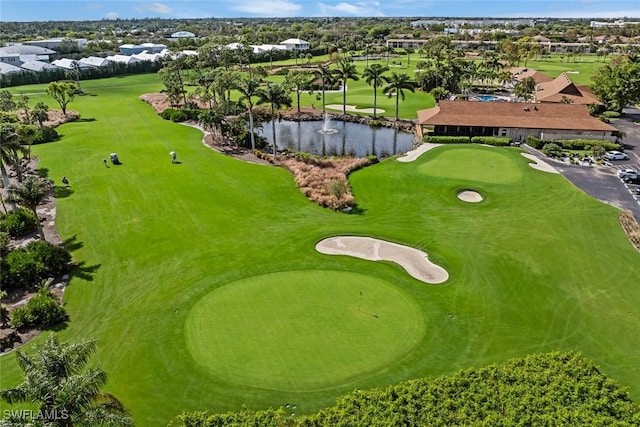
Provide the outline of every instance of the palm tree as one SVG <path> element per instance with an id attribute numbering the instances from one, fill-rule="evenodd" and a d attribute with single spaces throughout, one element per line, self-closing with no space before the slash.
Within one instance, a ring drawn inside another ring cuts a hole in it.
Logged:
<path id="1" fill-rule="evenodd" d="M 318 78 L 322 80 L 322 109 L 324 113 L 326 111 L 325 106 L 326 105 L 325 100 L 325 91 L 327 85 L 333 85 L 336 81 L 336 76 L 334 70 L 330 69 L 330 65 L 325 65 L 319 64 L 316 72 L 315 73 Z"/>
<path id="2" fill-rule="evenodd" d="M 0 397 L 11 404 L 16 403 L 38 404 L 37 412 L 47 418 L 43 425 L 56 427 L 80 425 L 107 426 L 133 426 L 133 421 L 119 400 L 112 395 L 104 392 L 100 392 L 100 388 L 106 384 L 106 374 L 99 368 L 87 368 L 86 365 L 90 357 L 96 350 L 95 341 L 86 341 L 74 344 L 60 344 L 53 333 L 37 350 L 35 355 L 29 356 L 17 349 L 16 356 L 18 364 L 25 376 L 24 382 L 18 386 L 0 390 Z M 9 421 L 17 424 L 28 421 L 15 414 Z M 28 416 L 29 412 L 25 411 L 24 416 Z"/>
<path id="3" fill-rule="evenodd" d="M 254 102 L 252 98 L 259 94 L 260 86 L 260 80 L 251 77 L 239 80 L 236 84 L 235 89 L 241 93 L 240 102 L 246 103 L 249 116 L 249 127 L 252 150 L 255 150 L 254 120 L 253 113 Z"/>
<path id="4" fill-rule="evenodd" d="M 390 97 L 395 94 L 396 99 L 395 106 L 395 120 L 399 121 L 399 98 L 405 99 L 404 90 L 408 90 L 414 93 L 416 85 L 405 72 L 400 74 L 393 72 L 391 76 L 385 78 L 387 84 L 383 89 L 383 93 Z"/>
<path id="5" fill-rule="evenodd" d="M 376 119 L 377 105 L 377 90 L 380 85 L 385 81 L 383 73 L 389 70 L 389 68 L 380 64 L 375 63 L 365 69 L 363 73 L 366 83 L 373 87 L 374 95 L 374 109 L 373 118 Z"/>
<path id="6" fill-rule="evenodd" d="M 292 103 L 290 96 L 284 86 L 280 84 L 275 84 L 271 85 L 267 85 L 267 87 L 259 92 L 259 104 L 266 103 L 270 104 L 271 108 L 273 147 L 273 155 L 276 156 L 276 147 L 275 116 L 275 110 L 286 106 L 290 107 Z"/>
<path id="7" fill-rule="evenodd" d="M 17 155 L 22 149 L 20 142 L 20 139 L 13 124 L 4 123 L 0 125 L 0 170 L 4 188 L 8 189 L 10 186 L 10 181 L 6 166 L 7 165 L 11 165 L 16 166 Z M 14 202 L 10 202 L 13 213 L 17 211 L 16 205 Z"/>
<path id="8" fill-rule="evenodd" d="M 408 59 L 407 65 L 410 66 L 411 55 L 414 53 L 415 53 L 415 49 L 412 47 L 406 47 L 404 48 L 406 55 L 407 53 L 407 61 Z"/>
<path id="9" fill-rule="evenodd" d="M 351 59 L 344 58 L 338 63 L 338 67 L 335 71 L 337 78 L 339 78 L 342 83 L 343 87 L 343 114 L 347 115 L 346 114 L 346 101 L 347 81 L 350 79 L 356 81 L 360 80 L 357 74 L 356 66 L 353 63 Z"/>
<path id="10" fill-rule="evenodd" d="M 36 219 L 38 218 L 37 212 L 37 208 L 46 197 L 49 190 L 49 182 L 46 180 L 37 176 L 29 175 L 25 179 L 21 185 L 9 187 L 9 201 L 17 203 L 32 211 Z M 43 241 L 46 240 L 42 227 L 39 220 L 36 220 L 38 231 Z"/>

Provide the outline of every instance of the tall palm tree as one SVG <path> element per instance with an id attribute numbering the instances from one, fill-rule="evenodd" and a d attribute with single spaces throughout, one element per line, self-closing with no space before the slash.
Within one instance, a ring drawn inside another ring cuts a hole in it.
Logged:
<path id="1" fill-rule="evenodd" d="M 47 196 L 49 189 L 49 182 L 46 180 L 37 176 L 30 175 L 25 178 L 24 182 L 20 185 L 15 186 L 13 185 L 8 188 L 9 192 L 9 201 L 17 203 L 32 211 L 36 219 L 38 218 L 37 212 L 37 208 Z M 46 240 L 42 227 L 39 220 L 36 220 L 38 231 L 43 241 Z"/>
<path id="2" fill-rule="evenodd" d="M 19 137 L 16 131 L 15 125 L 8 123 L 0 124 L 0 170 L 4 188 L 8 189 L 10 186 L 10 181 L 6 166 L 9 165 L 16 167 L 16 163 L 17 155 L 22 148 Z M 11 208 L 13 212 L 17 211 L 15 202 L 10 202 Z"/>
<path id="3" fill-rule="evenodd" d="M 376 119 L 377 105 L 377 91 L 378 87 L 382 85 L 385 81 L 383 73 L 389 70 L 389 68 L 380 64 L 371 64 L 371 66 L 364 69 L 363 76 L 367 84 L 373 87 L 374 97 L 374 109 L 373 118 Z"/>
<path id="4" fill-rule="evenodd" d="M 266 87 L 259 92 L 259 99 L 258 104 L 270 104 L 271 109 L 273 148 L 273 155 L 276 156 L 276 146 L 275 115 L 275 110 L 282 108 L 284 106 L 290 107 L 292 103 L 291 97 L 290 97 L 288 92 L 284 86 L 280 84 L 273 84 Z"/>
<path id="5" fill-rule="evenodd" d="M 385 76 L 385 80 L 387 84 L 383 89 L 383 93 L 390 97 L 395 94 L 396 99 L 395 104 L 395 120 L 399 121 L 399 99 L 405 100 L 404 90 L 415 91 L 416 83 L 405 73 L 400 74 L 393 72 L 391 76 Z"/>
<path id="6" fill-rule="evenodd" d="M 248 78 L 241 79 L 236 83 L 235 87 L 241 94 L 239 101 L 246 104 L 249 115 L 249 127 L 252 151 L 257 147 L 255 145 L 254 124 L 253 109 L 254 105 L 253 97 L 258 96 L 260 88 L 260 82 L 258 79 L 251 77 L 246 77 Z"/>
<path id="7" fill-rule="evenodd" d="M 37 404 L 38 413 L 47 418 L 43 425 L 56 427 L 80 425 L 123 426 L 133 426 L 133 421 L 119 400 L 112 395 L 104 392 L 100 392 L 100 388 L 106 384 L 106 374 L 99 368 L 87 368 L 86 365 L 90 357 L 96 350 L 95 341 L 88 341 L 72 344 L 60 344 L 53 333 L 37 350 L 35 355 L 29 356 L 17 349 L 16 356 L 18 364 L 25 376 L 24 382 L 18 386 L 0 390 L 0 397 L 10 403 L 22 403 Z M 19 419 L 20 415 L 14 415 L 12 422 L 16 425 L 29 420 Z M 24 417 L 30 415 L 25 411 Z"/>
<path id="8" fill-rule="evenodd" d="M 338 63 L 338 67 L 335 71 L 336 75 L 342 83 L 343 87 L 343 114 L 347 115 L 346 114 L 346 101 L 347 81 L 350 79 L 358 82 L 359 78 L 357 72 L 356 67 L 353 62 L 350 58 L 344 58 Z"/>
<path id="9" fill-rule="evenodd" d="M 335 71 L 329 67 L 331 65 L 327 65 L 319 64 L 316 72 L 315 73 L 318 78 L 321 79 L 322 83 L 321 89 L 322 93 L 322 111 L 325 112 L 326 110 L 325 93 L 327 85 L 332 85 L 336 82 L 336 78 Z"/>

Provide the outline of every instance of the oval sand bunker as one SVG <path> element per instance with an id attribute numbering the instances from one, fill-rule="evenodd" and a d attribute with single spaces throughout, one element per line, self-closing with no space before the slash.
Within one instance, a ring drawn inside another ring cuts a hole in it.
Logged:
<path id="1" fill-rule="evenodd" d="M 478 203 L 484 200 L 483 199 L 483 198 L 478 192 L 470 190 L 465 190 L 457 193 L 457 197 L 461 200 L 470 203 Z"/>
<path id="2" fill-rule="evenodd" d="M 416 279 L 429 284 L 437 284 L 445 282 L 448 278 L 448 274 L 445 269 L 431 262 L 426 253 L 410 247 L 374 238 L 354 236 L 337 236 L 322 240 L 316 244 L 316 250 L 324 254 L 333 255 L 346 255 L 368 260 L 385 260 L 395 262 L 404 268 L 410 275 Z"/>

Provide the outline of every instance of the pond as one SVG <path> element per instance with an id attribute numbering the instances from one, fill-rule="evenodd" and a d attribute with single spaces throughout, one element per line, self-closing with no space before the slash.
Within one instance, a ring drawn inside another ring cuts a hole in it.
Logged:
<path id="1" fill-rule="evenodd" d="M 305 152 L 322 156 L 342 156 L 365 157 L 374 154 L 380 158 L 408 151 L 412 148 L 415 136 L 413 133 L 409 133 L 386 127 L 374 128 L 364 124 L 336 121 L 305 121 L 301 122 L 281 120 L 276 122 L 276 135 L 277 147 L 280 151 L 285 149 L 295 152 Z M 263 123 L 260 135 L 266 138 L 269 144 L 273 143 L 271 120 Z"/>

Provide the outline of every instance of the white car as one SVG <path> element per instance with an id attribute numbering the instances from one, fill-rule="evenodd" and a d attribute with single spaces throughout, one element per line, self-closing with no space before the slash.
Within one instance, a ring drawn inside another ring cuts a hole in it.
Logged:
<path id="1" fill-rule="evenodd" d="M 624 160 L 628 159 L 628 156 L 624 153 L 617 151 L 609 151 L 603 156 L 605 160 Z"/>
<path id="2" fill-rule="evenodd" d="M 622 169 L 617 171 L 617 174 L 618 178 L 623 178 L 627 176 L 636 175 L 637 173 L 636 171 L 632 169 L 626 168 L 627 169 Z"/>

